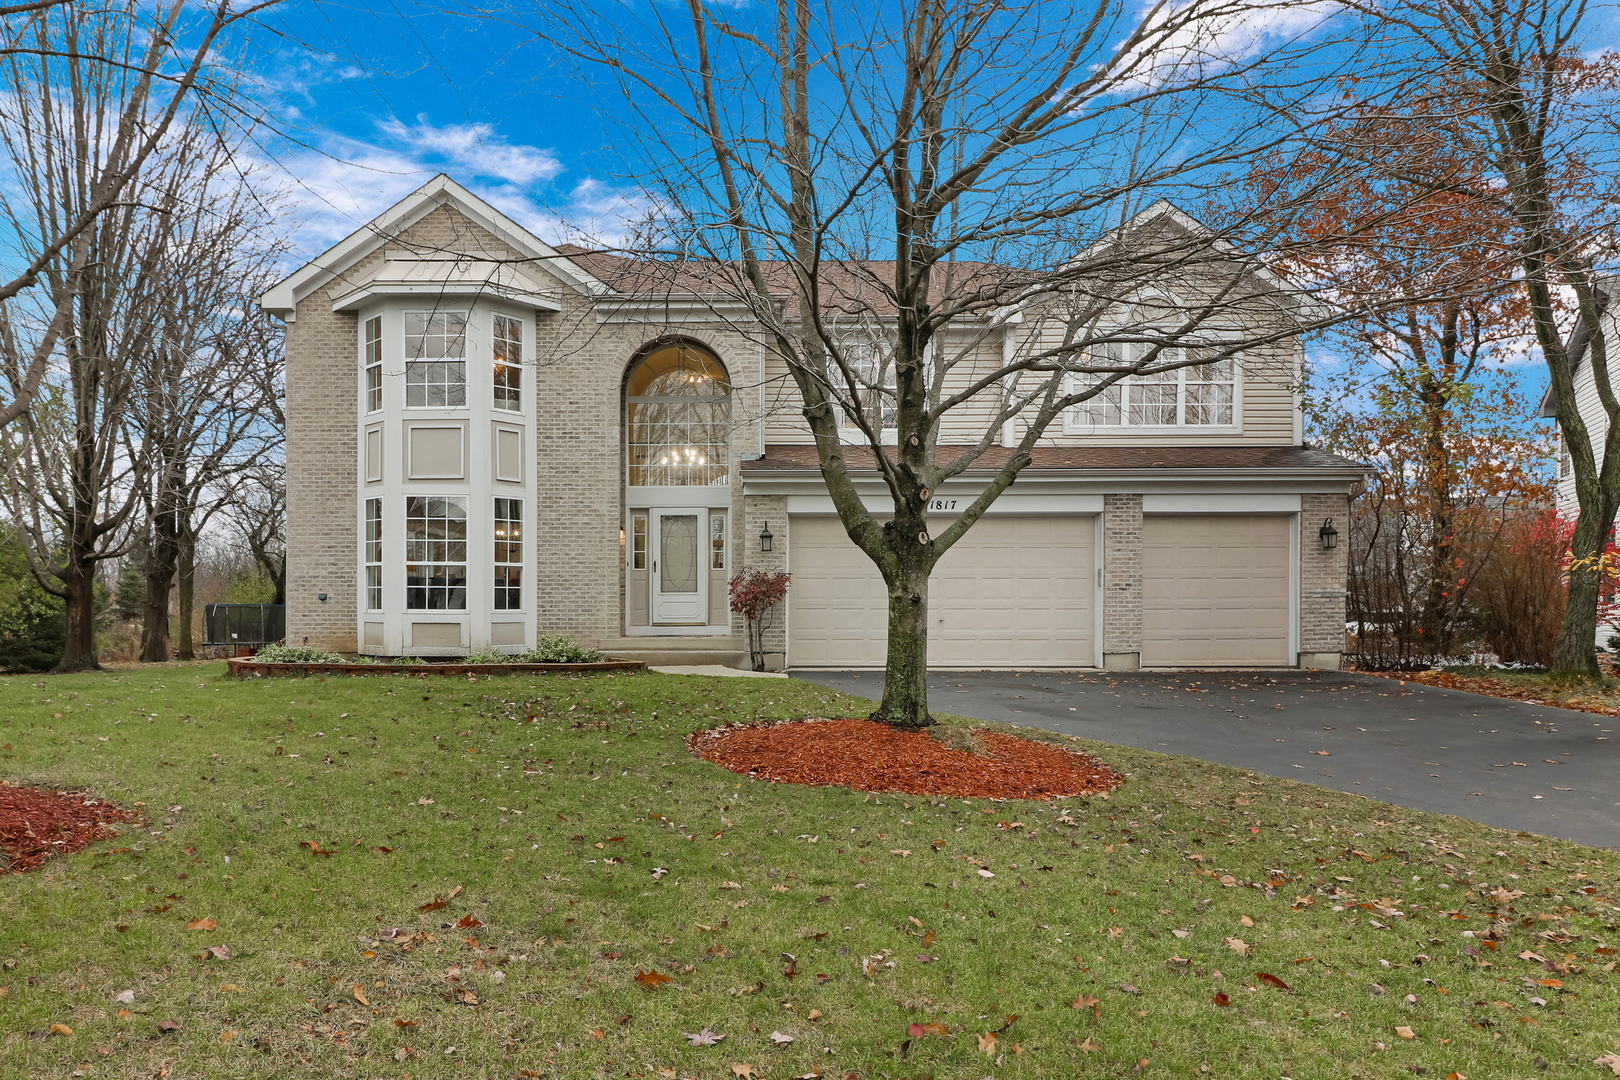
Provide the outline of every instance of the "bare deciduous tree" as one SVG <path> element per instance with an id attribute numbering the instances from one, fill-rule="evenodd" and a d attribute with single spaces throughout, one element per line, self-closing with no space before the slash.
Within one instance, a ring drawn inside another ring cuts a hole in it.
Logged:
<path id="1" fill-rule="evenodd" d="M 1082 402 L 1106 408 L 1123 379 L 1233 362 L 1293 364 L 1290 340 L 1314 315 L 1247 256 L 1268 246 L 1259 228 L 1238 248 L 1228 227 L 1202 228 L 1159 200 L 1202 203 L 1221 172 L 1264 152 L 1282 153 L 1302 126 L 1319 119 L 1332 71 L 1323 30 L 1301 9 L 1239 0 L 1202 0 L 1129 9 L 1113 3 L 960 3 L 914 0 L 878 8 L 790 1 L 744 6 L 689 0 L 685 10 L 561 2 L 507 15 L 620 91 L 610 111 L 625 121 L 625 146 L 647 149 L 634 174 L 656 200 L 663 237 L 638 249 L 652 281 L 663 268 L 674 292 L 698 282 L 748 310 L 737 329 L 756 335 L 785 364 L 843 527 L 885 579 L 889 610 L 885 697 L 874 718 L 910 728 L 930 724 L 926 689 L 928 580 L 936 564 L 1024 470 L 1049 427 Z M 929 518 L 930 496 L 942 483 L 995 462 L 983 491 L 936 532 Z M 862 503 L 854 471 L 875 467 L 889 493 L 893 511 L 875 515 Z"/>
<path id="2" fill-rule="evenodd" d="M 44 212 L 26 205 L 6 212 L 17 270 L 9 280 L 0 281 L 0 302 L 8 301 L 43 281 L 78 281 L 76 274 L 59 272 L 83 247 L 81 241 L 99 216 L 142 196 L 133 188 L 187 106 L 221 94 L 207 65 L 224 33 L 281 0 L 238 5 L 224 0 L 189 5 L 187 0 L 161 0 L 155 5 L 129 0 L 85 5 L 75 0 L 50 0 L 0 7 L 0 136 L 8 150 L 10 172 L 26 191 L 43 172 L 57 174 L 61 193 L 72 198 Z M 0 428 L 15 420 L 30 407 L 47 372 L 57 343 L 72 317 L 73 295 L 53 293 L 44 332 L 7 343 L 27 353 L 6 353 L 5 362 L 19 372 L 0 405 Z M 97 87 L 100 110 L 87 113 L 82 99 L 86 86 Z M 200 21 L 187 18 L 195 11 L 204 13 Z"/>
<path id="3" fill-rule="evenodd" d="M 140 659 L 150 662 L 169 660 L 172 594 L 178 589 L 174 635 L 180 659 L 192 659 L 192 582 L 197 536 L 218 509 L 235 496 L 235 477 L 281 446 L 279 337 L 252 301 L 273 278 L 278 249 L 268 238 L 275 212 L 254 189 L 253 178 L 238 172 L 239 146 L 211 135 L 191 131 L 164 152 L 180 181 L 155 208 L 170 221 L 166 245 L 151 255 L 158 271 L 151 276 L 151 295 L 142 299 L 162 315 L 152 326 L 153 338 L 135 375 L 139 390 L 132 403 L 131 457 L 146 455 L 151 462 L 145 494 L 146 526 L 151 536 L 145 566 L 147 584 Z"/>

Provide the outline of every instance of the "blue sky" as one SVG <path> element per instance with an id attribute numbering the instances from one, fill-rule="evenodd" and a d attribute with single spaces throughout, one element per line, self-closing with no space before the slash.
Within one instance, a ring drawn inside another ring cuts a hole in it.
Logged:
<path id="1" fill-rule="evenodd" d="M 248 64 L 285 137 L 265 136 L 262 152 L 277 165 L 277 185 L 295 205 L 300 251 L 309 256 L 351 231 L 438 172 L 446 172 L 546 239 L 563 239 L 579 230 L 612 235 L 617 222 L 637 211 L 642 196 L 618 177 L 620 167 L 580 86 L 549 74 L 541 51 L 521 33 L 490 22 L 454 17 L 396 0 L 370 8 L 297 0 L 269 13 L 280 40 L 257 32 Z"/>
<path id="2" fill-rule="evenodd" d="M 402 0 L 388 0 L 372 6 L 294 0 L 268 13 L 269 33 L 255 32 L 246 61 L 283 135 L 266 137 L 261 146 L 288 207 L 286 220 L 299 256 L 309 258 L 361 225 L 439 171 L 448 173 L 521 223 L 548 240 L 577 239 L 583 234 L 611 242 L 622 222 L 637 215 L 645 205 L 591 100 L 592 88 L 555 63 L 526 31 L 489 20 L 446 15 L 443 10 Z M 1534 403 L 1545 381 L 1537 361 L 1521 357 L 1516 364 L 1526 396 Z"/>

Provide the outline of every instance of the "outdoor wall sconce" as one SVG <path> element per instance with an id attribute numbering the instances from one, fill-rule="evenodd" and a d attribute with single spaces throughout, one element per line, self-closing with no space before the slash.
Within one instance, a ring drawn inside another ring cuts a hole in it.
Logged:
<path id="1" fill-rule="evenodd" d="M 324 593 L 318 593 L 318 601 L 325 602 L 328 598 L 328 594 Z"/>
<path id="2" fill-rule="evenodd" d="M 759 535 L 760 545 L 760 550 L 765 553 L 771 552 L 774 538 L 768 527 L 768 521 L 763 526 Z"/>
<path id="3" fill-rule="evenodd" d="M 1336 547 L 1339 533 L 1333 526 L 1331 517 L 1325 519 L 1319 530 L 1319 538 L 1323 551 L 1333 551 Z"/>

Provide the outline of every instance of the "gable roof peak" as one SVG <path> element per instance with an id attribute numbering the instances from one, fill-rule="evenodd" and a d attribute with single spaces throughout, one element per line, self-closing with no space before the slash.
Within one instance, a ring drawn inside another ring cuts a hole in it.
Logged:
<path id="1" fill-rule="evenodd" d="M 351 267 L 391 243 L 395 243 L 404 232 L 440 207 L 455 211 L 519 253 L 524 265 L 538 268 L 582 295 L 595 295 L 611 290 L 584 268 L 442 171 L 392 206 L 269 289 L 258 301 L 263 309 L 289 322 L 295 317 L 297 304 L 311 293 L 346 273 Z M 487 257 L 488 252 L 468 252 L 464 254 Z"/>

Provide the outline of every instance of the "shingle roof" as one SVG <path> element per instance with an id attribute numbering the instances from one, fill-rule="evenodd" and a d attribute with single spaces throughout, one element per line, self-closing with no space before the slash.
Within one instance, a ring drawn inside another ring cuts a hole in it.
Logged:
<path id="1" fill-rule="evenodd" d="M 1365 469 L 1363 465 L 1331 453 L 1306 446 L 1205 446 L 1201 447 L 1125 446 L 1038 447 L 1032 451 L 1031 470 L 1124 470 L 1143 469 L 1198 470 L 1270 469 L 1283 470 L 1317 469 L 1340 471 Z M 768 473 L 774 471 L 819 470 L 819 459 L 814 445 L 769 444 L 762 459 L 742 462 L 744 473 Z M 987 471 L 1001 468 L 1014 453 L 1011 448 L 995 447 L 987 449 L 968 471 Z M 870 447 L 850 445 L 842 450 L 852 469 L 874 469 Z M 940 446 L 936 459 L 946 462 L 966 448 Z"/>

